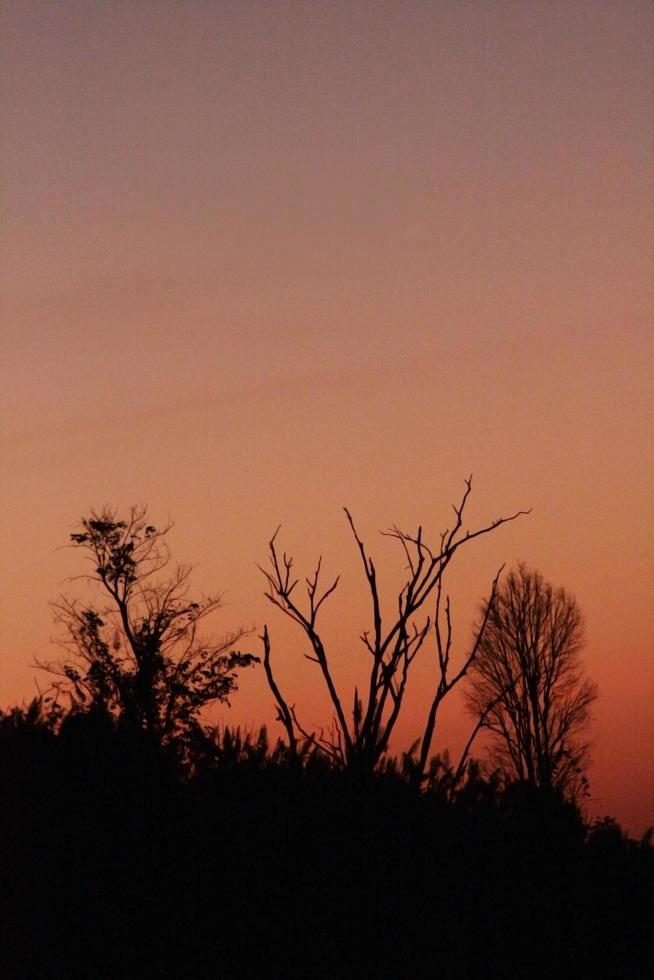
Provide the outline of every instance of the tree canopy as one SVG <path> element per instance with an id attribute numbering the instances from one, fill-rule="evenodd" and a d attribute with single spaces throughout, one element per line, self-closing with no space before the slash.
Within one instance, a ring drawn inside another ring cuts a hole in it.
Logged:
<path id="1" fill-rule="evenodd" d="M 199 627 L 222 606 L 220 594 L 193 599 L 189 595 L 190 566 L 172 565 L 166 538 L 172 524 L 159 529 L 148 521 L 146 508 L 132 508 L 124 518 L 111 509 L 91 513 L 70 536 L 72 546 L 83 554 L 92 568 L 86 577 L 98 586 L 102 601 L 98 607 L 64 595 L 54 604 L 58 621 L 65 631 L 62 643 L 68 654 L 62 663 L 45 665 L 58 677 L 56 683 L 76 707 L 102 709 L 126 723 L 149 732 L 165 743 L 175 737 L 179 745 L 200 729 L 200 713 L 208 704 L 227 700 L 236 687 L 237 672 L 259 658 L 234 648 L 245 635 L 243 629 L 217 640 L 207 636 Z"/>
<path id="2" fill-rule="evenodd" d="M 481 726 L 493 735 L 492 757 L 508 780 L 525 780 L 538 787 L 555 789 L 572 798 L 585 790 L 590 743 L 583 737 L 589 721 L 589 709 L 597 695 L 595 685 L 585 678 L 579 653 L 583 643 L 583 627 L 581 613 L 575 599 L 562 588 L 555 588 L 544 580 L 542 575 L 522 565 L 510 573 L 483 608 L 486 625 L 475 662 L 471 665 L 467 695 L 468 708 Z"/>

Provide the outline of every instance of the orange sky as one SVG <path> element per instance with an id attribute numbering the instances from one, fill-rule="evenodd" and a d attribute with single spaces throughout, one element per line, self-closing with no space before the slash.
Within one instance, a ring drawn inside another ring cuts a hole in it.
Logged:
<path id="1" fill-rule="evenodd" d="M 654 16 L 649 3 L 438 2 L 315 3 L 39 2 L 4 2 L 1 29 L 3 297 L 2 360 L 2 660 L 0 705 L 31 697 L 35 690 L 30 658 L 55 655 L 49 602 L 77 569 L 74 553 L 60 549 L 75 521 L 91 507 L 148 502 L 154 521 L 175 517 L 174 554 L 197 564 L 197 589 L 229 591 L 222 626 L 270 623 L 279 674 L 309 719 L 320 720 L 320 692 L 302 646 L 261 597 L 260 563 L 275 526 L 308 572 L 317 553 L 344 579 L 326 621 L 339 676 L 346 680 L 362 656 L 356 639 L 365 619 L 357 559 L 340 508 L 348 504 L 389 582 L 397 581 L 402 559 L 376 531 L 395 522 L 408 529 L 422 521 L 436 539 L 469 471 L 476 473 L 470 524 L 529 506 L 533 514 L 472 546 L 451 577 L 460 648 L 467 642 L 476 605 L 500 563 L 523 559 L 575 594 L 586 617 L 585 664 L 600 690 L 594 720 L 593 812 L 613 814 L 635 834 L 654 822 L 652 538 L 652 134 Z M 268 694 L 259 672 L 244 678 L 229 718 L 252 723 L 273 718 Z M 416 674 L 403 732 L 407 743 L 417 734 L 431 678 L 427 661 Z M 445 716 L 436 747 L 457 749 L 468 725 L 456 705 Z"/>

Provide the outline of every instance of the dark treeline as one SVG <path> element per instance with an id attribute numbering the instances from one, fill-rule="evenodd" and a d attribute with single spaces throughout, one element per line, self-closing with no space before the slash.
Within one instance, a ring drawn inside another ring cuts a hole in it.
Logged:
<path id="1" fill-rule="evenodd" d="M 465 531 L 464 511 L 472 484 L 468 479 L 452 525 L 435 546 L 394 526 L 388 534 L 401 547 L 407 577 L 386 620 L 376 566 L 347 512 L 371 601 L 371 628 L 360 636 L 370 675 L 353 693 L 338 690 L 318 614 L 339 580 L 321 584 L 321 561 L 309 577 L 295 576 L 293 559 L 271 538 L 264 575 L 270 602 L 294 622 L 326 692 L 334 720 L 328 731 L 311 731 L 276 681 L 277 650 L 265 625 L 260 657 L 234 648 L 247 634 L 240 630 L 216 642 L 201 627 L 220 604 L 220 595 L 193 601 L 188 595 L 189 567 L 171 566 L 165 528 L 150 525 L 145 510 L 133 508 L 124 519 L 109 509 L 84 519 L 70 540 L 85 560 L 93 602 L 63 595 L 54 605 L 63 634 L 64 659 L 43 664 L 53 686 L 30 706 L 0 712 L 0 957 L 3 978 L 42 978 L 274 978 L 525 978 L 557 976 L 643 978 L 654 976 L 651 929 L 654 918 L 654 853 L 648 836 L 636 843 L 610 818 L 587 825 L 578 802 L 588 793 L 586 728 L 596 692 L 581 665 L 582 619 L 573 597 L 523 566 L 502 580 L 500 568 L 483 603 L 466 654 L 454 665 L 452 611 L 443 576 L 456 552 L 522 513 Z M 264 670 L 285 740 L 269 744 L 267 734 L 209 727 L 205 710 L 235 694 L 239 670 Z M 395 759 L 389 749 L 412 665 L 430 644 L 435 673 L 431 701 L 422 732 L 408 752 Z M 466 683 L 473 731 L 458 763 L 432 753 L 440 708 L 458 683 Z M 470 747 L 482 729 L 493 739 L 488 765 L 475 762 Z"/>
<path id="2" fill-rule="evenodd" d="M 442 792 L 437 779 L 421 793 L 399 763 L 388 763 L 372 776 L 347 773 L 311 750 L 294 757 L 280 744 L 270 749 L 264 731 L 253 737 L 222 729 L 196 746 L 192 771 L 151 736 L 91 709 L 50 720 L 36 701 L 29 709 L 5 712 L 0 721 L 0 822 L 3 977 L 159 977 L 521 977 L 573 975 L 581 977 L 651 977 L 651 937 L 654 852 L 648 842 L 629 841 L 612 820 L 586 827 L 575 804 L 523 782 L 505 786 L 481 777 L 474 764 L 455 794 Z"/>

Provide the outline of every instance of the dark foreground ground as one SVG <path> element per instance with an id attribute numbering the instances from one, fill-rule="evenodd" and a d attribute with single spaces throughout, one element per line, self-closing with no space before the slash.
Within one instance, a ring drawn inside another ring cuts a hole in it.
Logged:
<path id="1" fill-rule="evenodd" d="M 419 795 L 397 776 L 355 781 L 317 764 L 296 768 L 261 751 L 213 758 L 193 779 L 181 779 L 161 755 L 136 739 L 103 730 L 79 719 L 56 735 L 37 725 L 5 725 L 0 742 L 0 975 L 6 978 L 172 978 L 450 978 L 650 978 L 654 976 L 654 851 L 645 843 L 628 842 L 611 821 L 588 832 L 575 809 L 516 785 L 501 793 L 480 779 L 471 779 L 454 804 Z"/>

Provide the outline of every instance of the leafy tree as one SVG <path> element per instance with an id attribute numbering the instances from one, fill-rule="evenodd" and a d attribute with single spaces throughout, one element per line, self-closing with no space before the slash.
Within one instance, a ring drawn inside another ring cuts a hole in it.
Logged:
<path id="1" fill-rule="evenodd" d="M 456 667 L 452 661 L 452 622 L 450 602 L 443 589 L 444 573 L 460 548 L 527 512 L 520 511 L 508 517 L 501 517 L 476 530 L 463 530 L 464 514 L 473 483 L 470 476 L 459 503 L 453 506 L 455 517 L 452 527 L 441 533 L 439 545 L 429 547 L 420 528 L 412 535 L 394 526 L 387 534 L 399 543 L 407 568 L 406 580 L 395 600 L 395 616 L 385 622 L 376 567 L 357 531 L 349 510 L 344 510 L 360 556 L 371 603 L 371 627 L 359 636 L 369 661 L 369 671 L 364 690 L 354 689 L 348 710 L 334 680 L 330 662 L 318 627 L 318 613 L 339 584 L 337 578 L 325 588 L 320 586 L 321 560 L 306 582 L 306 601 L 297 598 L 293 558 L 277 550 L 277 532 L 269 543 L 269 566 L 262 570 L 266 578 L 268 599 L 300 627 L 312 650 L 306 657 L 317 664 L 335 716 L 329 733 L 308 731 L 300 722 L 294 706 L 288 704 L 275 679 L 271 665 L 271 643 L 267 627 L 263 630 L 264 668 L 292 752 L 308 741 L 338 766 L 362 772 L 374 772 L 385 755 L 404 702 L 409 671 L 432 631 L 435 642 L 436 679 L 422 734 L 404 760 L 420 785 L 430 780 L 430 753 L 440 706 L 472 665 L 485 632 L 485 616 L 481 621 L 467 653 Z M 491 587 L 491 601 L 497 586 L 499 571 Z M 432 602 L 432 615 L 423 615 L 423 609 Z M 463 774 L 463 760 L 456 771 L 456 780 Z"/>
<path id="2" fill-rule="evenodd" d="M 469 672 L 467 703 L 479 726 L 493 734 L 491 756 L 507 781 L 524 780 L 539 788 L 559 790 L 566 798 L 574 798 L 587 788 L 586 771 L 589 764 L 589 743 L 582 737 L 589 721 L 589 709 L 597 695 L 595 684 L 584 678 L 579 652 L 583 641 L 582 616 L 574 598 L 561 588 L 556 589 L 544 580 L 541 574 L 520 564 L 482 606 L 482 616 L 485 626 L 478 654 Z"/>
<path id="3" fill-rule="evenodd" d="M 68 653 L 62 663 L 41 665 L 59 678 L 55 686 L 69 696 L 74 709 L 101 709 L 128 725 L 152 734 L 164 744 L 176 739 L 182 745 L 194 734 L 201 735 L 200 712 L 212 702 L 225 702 L 236 688 L 237 671 L 259 659 L 232 649 L 244 635 L 243 629 L 218 641 L 201 637 L 199 625 L 222 605 L 220 594 L 192 601 L 187 594 L 191 568 L 179 565 L 162 575 L 170 564 L 170 553 L 165 539 L 172 525 L 159 529 L 148 522 L 146 509 L 132 508 L 124 520 L 109 508 L 84 518 L 71 538 L 72 546 L 83 552 L 93 569 L 86 578 L 97 584 L 105 602 L 99 607 L 63 596 L 54 604 L 57 621 L 64 627 L 65 636 L 61 643 Z"/>

